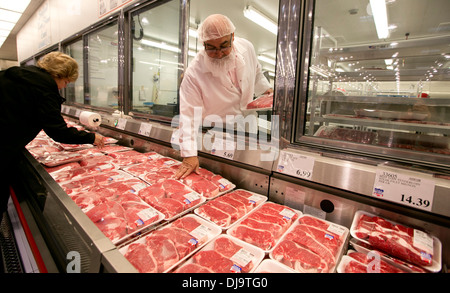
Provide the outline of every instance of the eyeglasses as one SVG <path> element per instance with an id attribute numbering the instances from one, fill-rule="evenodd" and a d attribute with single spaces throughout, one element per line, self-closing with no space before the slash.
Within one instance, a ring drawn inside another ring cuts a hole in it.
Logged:
<path id="1" fill-rule="evenodd" d="M 225 47 L 215 48 L 207 48 L 207 46 L 211 46 L 211 45 L 204 43 L 206 53 L 218 53 L 220 51 L 222 53 L 226 52 L 228 50 L 232 47 L 232 39 L 233 35 L 231 33 L 230 38 L 229 45 Z"/>

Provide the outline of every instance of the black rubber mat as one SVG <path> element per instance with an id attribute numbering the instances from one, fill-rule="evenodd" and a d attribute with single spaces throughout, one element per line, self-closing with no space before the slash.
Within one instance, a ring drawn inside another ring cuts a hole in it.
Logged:
<path id="1" fill-rule="evenodd" d="M 15 240 L 10 219 L 7 213 L 4 213 L 2 222 L 0 224 L 0 267 L 1 265 L 0 272 L 5 273 L 23 273 L 23 267 L 20 259 Z"/>

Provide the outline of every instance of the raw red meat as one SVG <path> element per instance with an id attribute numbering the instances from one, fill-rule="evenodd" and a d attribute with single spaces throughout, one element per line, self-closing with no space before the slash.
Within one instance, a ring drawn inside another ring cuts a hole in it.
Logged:
<path id="1" fill-rule="evenodd" d="M 272 253 L 274 257 L 274 259 L 300 272 L 320 273 L 324 272 L 328 272 L 328 264 L 320 256 L 308 249 L 293 241 L 285 239 L 277 246 Z"/>
<path id="2" fill-rule="evenodd" d="M 139 196 L 146 202 L 164 214 L 167 220 L 182 212 L 200 203 L 201 198 L 200 196 L 178 181 L 171 179 L 167 179 L 167 180 L 154 184 L 139 191 Z"/>
<path id="3" fill-rule="evenodd" d="M 146 237 L 145 240 L 148 250 L 150 250 L 151 254 L 156 261 L 157 268 L 157 272 L 160 273 L 165 271 L 178 262 L 180 258 L 175 244 L 171 239 L 164 235 L 156 235 L 152 234 Z"/>
<path id="4" fill-rule="evenodd" d="M 109 201 L 98 205 L 86 212 L 86 214 L 94 223 L 97 222 L 102 221 L 103 218 L 110 216 L 112 216 L 125 219 L 125 215 L 123 207 L 118 203 L 113 201 Z"/>
<path id="5" fill-rule="evenodd" d="M 187 176 L 183 179 L 182 178 L 183 183 L 184 183 L 195 191 L 207 198 L 211 198 L 219 194 L 219 186 L 199 175 L 193 172 Z"/>
<path id="6" fill-rule="evenodd" d="M 253 109 L 268 108 L 272 108 L 273 104 L 273 94 L 267 94 L 269 95 L 264 95 L 259 97 L 251 102 L 247 105 L 247 109 Z"/>
<path id="7" fill-rule="evenodd" d="M 116 241 L 127 235 L 127 223 L 126 221 L 123 217 L 107 216 L 101 219 L 101 220 L 94 223 L 105 235 L 107 237 L 112 241 Z"/>
<path id="8" fill-rule="evenodd" d="M 284 232 L 288 229 L 298 216 L 295 211 L 285 206 L 270 202 L 269 201 L 253 212 L 244 220 L 230 230 L 231 235 L 236 237 L 244 241 L 259 247 L 265 250 L 271 250 Z"/>
<path id="9" fill-rule="evenodd" d="M 133 243 L 129 245 L 129 246 L 127 251 L 124 256 L 140 273 L 157 273 L 156 261 L 151 252 L 148 248 L 146 244 L 140 243 Z"/>
<path id="10" fill-rule="evenodd" d="M 369 257 L 366 253 L 358 252 L 351 252 L 347 255 L 355 260 L 348 263 L 345 267 L 345 273 L 366 273 L 370 270 L 374 270 L 376 268 L 368 268 L 368 264 L 369 265 L 373 264 L 374 259 Z M 405 271 L 395 267 L 384 261 L 380 259 L 379 265 L 379 273 L 405 273 Z"/>
<path id="11" fill-rule="evenodd" d="M 193 256 L 193 261 L 203 267 L 207 268 L 215 273 L 230 273 L 234 263 L 229 259 L 225 257 L 217 251 L 213 250 L 206 250 L 204 251 L 200 251 Z"/>
<path id="12" fill-rule="evenodd" d="M 77 162 L 82 161 L 83 157 L 82 155 L 77 153 L 71 152 L 61 151 L 63 152 L 55 152 L 43 157 L 39 158 L 39 162 L 48 167 L 53 167 L 65 164 L 72 162 Z"/>
<path id="13" fill-rule="evenodd" d="M 347 233 L 337 234 L 332 231 L 341 231 L 329 223 L 314 217 L 305 215 L 299 219 L 298 224 L 290 230 L 290 231 L 272 252 L 272 258 L 300 272 L 308 272 L 323 273 L 332 272 L 337 264 L 337 260 L 344 244 Z"/>
<path id="14" fill-rule="evenodd" d="M 154 212 L 153 208 L 146 204 L 142 202 L 127 201 L 122 203 L 122 207 L 124 208 L 125 216 L 126 222 L 127 220 L 128 234 L 134 230 L 141 228 L 150 224 L 158 220 L 159 216 L 156 212 Z"/>
<path id="15" fill-rule="evenodd" d="M 231 216 L 223 211 L 216 207 L 210 202 L 209 202 L 197 208 L 197 214 L 213 222 L 219 226 L 222 227 L 228 227 L 231 223 Z"/>
<path id="16" fill-rule="evenodd" d="M 175 273 L 214 273 L 213 271 L 207 268 L 195 263 L 191 263 L 184 265 L 175 271 Z"/>
<path id="17" fill-rule="evenodd" d="M 367 240 L 373 247 L 393 256 L 420 266 L 431 266 L 433 257 L 432 251 L 426 251 L 414 246 L 414 229 L 398 224 L 392 223 L 383 218 L 376 216 L 372 217 L 362 214 L 355 227 L 355 235 L 361 239 Z"/>

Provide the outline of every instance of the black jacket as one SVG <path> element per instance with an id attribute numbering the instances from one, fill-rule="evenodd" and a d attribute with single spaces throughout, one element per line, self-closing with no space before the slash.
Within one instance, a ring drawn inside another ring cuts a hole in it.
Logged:
<path id="1" fill-rule="evenodd" d="M 60 96 L 56 82 L 48 72 L 41 68 L 34 66 L 25 66 L 23 67 L 12 67 L 6 70 L 0 72 L 0 124 L 2 136 L 0 146 L 0 150 L 5 151 L 22 150 L 42 129 L 53 139 L 58 142 L 72 144 L 76 144 L 93 143 L 95 139 L 95 134 L 84 131 L 78 131 L 76 128 L 68 127 L 61 114 L 61 104 L 66 100 Z"/>

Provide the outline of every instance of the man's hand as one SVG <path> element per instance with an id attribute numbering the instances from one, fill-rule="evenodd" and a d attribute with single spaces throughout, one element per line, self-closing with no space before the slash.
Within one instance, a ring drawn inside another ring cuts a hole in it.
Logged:
<path id="1" fill-rule="evenodd" d="M 182 179 L 184 178 L 193 172 L 197 173 L 198 174 L 199 165 L 199 161 L 197 156 L 193 157 L 188 157 L 184 158 L 182 163 L 176 175 L 175 176 L 176 179 Z"/>
<path id="2" fill-rule="evenodd" d="M 104 137 L 101 135 L 97 133 L 95 133 L 95 140 L 93 144 L 99 148 L 103 148 L 105 144 L 104 141 Z"/>

